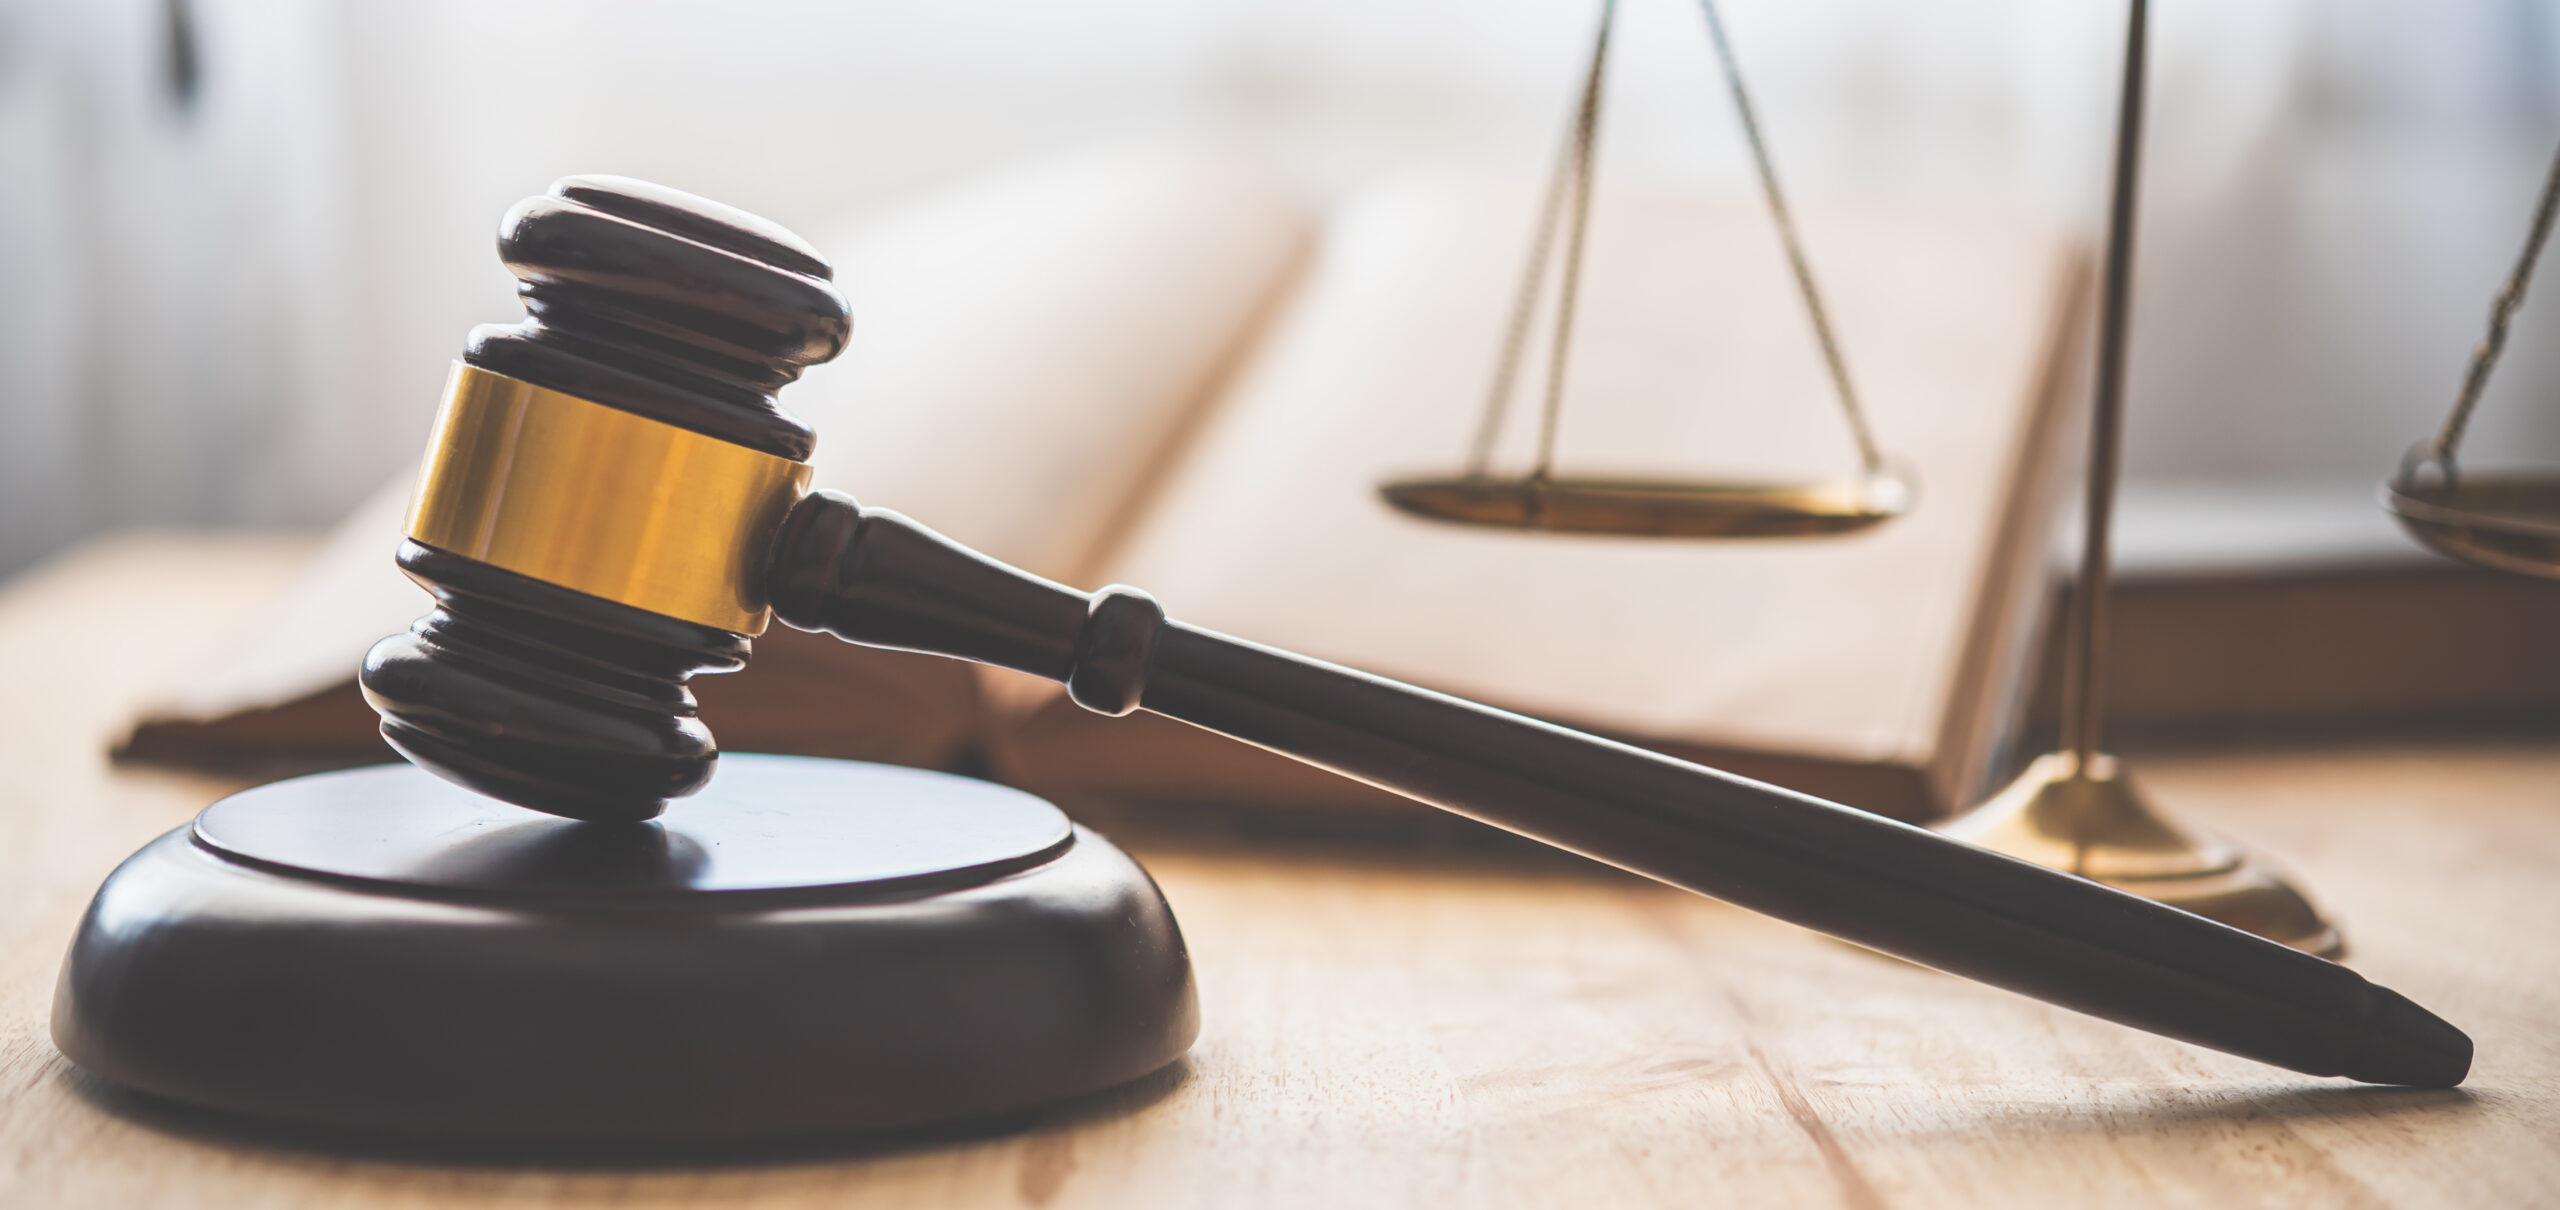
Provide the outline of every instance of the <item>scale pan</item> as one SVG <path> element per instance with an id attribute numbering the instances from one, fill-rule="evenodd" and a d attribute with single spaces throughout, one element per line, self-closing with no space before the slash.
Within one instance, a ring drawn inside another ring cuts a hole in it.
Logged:
<path id="1" fill-rule="evenodd" d="M 1862 530 L 1901 514 L 1909 507 L 1910 492 L 1901 480 L 1885 477 L 1803 485 L 1598 478 L 1521 479 L 1484 476 L 1402 478 L 1380 486 L 1381 497 L 1398 510 L 1422 518 L 1467 525 L 1576 534 L 1698 538 L 1802 537 L 1841 534 Z"/>
<path id="2" fill-rule="evenodd" d="M 2386 483 L 2382 502 L 2408 532 L 2425 545 L 2451 557 L 2480 566 L 2549 578 L 2560 578 L 2560 476 L 2530 474 L 2487 476 L 2464 474 L 2451 484 Z"/>

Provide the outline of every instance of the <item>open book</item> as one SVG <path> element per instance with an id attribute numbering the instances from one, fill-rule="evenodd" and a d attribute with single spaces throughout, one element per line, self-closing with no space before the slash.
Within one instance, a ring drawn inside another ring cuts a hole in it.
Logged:
<path id="1" fill-rule="evenodd" d="M 826 240 L 858 315 L 852 350 L 782 396 L 821 432 L 816 482 L 904 512 L 992 555 L 1083 588 L 1117 580 L 1150 589 L 1176 618 L 1604 733 L 1907 819 L 1955 810 L 1982 788 L 2012 726 L 2041 610 L 2082 278 L 2071 241 L 2012 215 L 1807 209 L 1802 222 L 1876 430 L 1920 485 L 1913 513 L 1855 537 L 1721 543 L 1484 532 L 1404 518 L 1376 497 L 1382 478 L 1454 467 L 1473 430 L 1528 237 L 1537 187 L 1530 175 L 1455 168 L 1407 172 L 1349 197 L 1324 222 L 1249 168 L 1203 152 L 1127 149 L 1067 158 L 972 185 Z M 1855 458 L 1764 213 L 1746 200 L 1604 184 L 1596 203 L 1558 464 L 1573 471 L 1791 479 L 1843 475 Z M 1114 803 L 1356 809 L 1393 803 L 1387 796 L 1167 719 L 1092 716 L 1028 679 L 916 655 L 865 650 L 775 627 L 746 672 L 697 680 L 704 716 L 727 749 L 791 751 L 978 769 L 1075 806 Z M 137 722 L 125 754 L 190 762 L 353 761 L 383 755 L 351 676 L 364 648 L 426 607 L 390 564 L 407 485 L 395 484 L 341 527 L 261 623 Z M 1525 422 L 1503 458 L 1525 457 Z"/>

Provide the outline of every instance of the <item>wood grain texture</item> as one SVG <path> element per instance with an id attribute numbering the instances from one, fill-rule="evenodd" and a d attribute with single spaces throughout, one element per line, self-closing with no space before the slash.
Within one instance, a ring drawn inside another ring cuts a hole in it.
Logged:
<path id="1" fill-rule="evenodd" d="M 44 1028 L 56 965 L 88 892 L 119 859 L 234 784 L 107 766 L 103 744 L 154 671 L 211 641 L 287 574 L 300 545 L 277 539 L 134 537 L 92 546 L 0 590 L 0 660 L 17 675 L 0 742 L 12 778 L 0 797 L 0 1205 L 411 1207 L 453 1205 L 1059 1206 L 1232 1205 L 1689 1206 L 2536 1205 L 2560 1195 L 2560 837 L 2560 746 L 2431 746 L 2188 756 L 2140 765 L 2161 801 L 2286 857 L 2348 928 L 2360 967 L 2473 1032 L 2480 1061 L 2464 1090 L 2413 1093 L 2312 1080 L 2160 1040 L 1863 954 L 1716 904 L 1564 860 L 1440 859 L 1305 848 L 1253 851 L 1132 841 L 1176 906 L 1197 958 L 1205 1032 L 1188 1062 L 1135 1088 L 968 1134 L 708 1155 L 448 1156 L 279 1133 L 137 1103 L 93 1086 L 55 1055 Z"/>

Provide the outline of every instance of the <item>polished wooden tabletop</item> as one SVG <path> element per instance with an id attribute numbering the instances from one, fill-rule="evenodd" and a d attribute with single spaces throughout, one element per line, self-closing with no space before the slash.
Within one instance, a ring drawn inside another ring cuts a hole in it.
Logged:
<path id="1" fill-rule="evenodd" d="M 1141 1085 L 1027 1119 L 927 1137 L 696 1155 L 457 1155 L 278 1131 L 135 1101 L 85 1079 L 53 1052 L 45 1025 L 57 963 L 89 891 L 124 855 L 240 783 L 108 764 L 103 746 L 143 693 L 281 590 L 304 544 L 284 537 L 136 535 L 94 543 L 0 587 L 0 662 L 13 676 L 0 734 L 0 1205 L 137 1207 L 521 1205 L 1350 1206 L 2472 1206 L 2560 1205 L 2560 743 L 2418 742 L 2156 757 L 2138 766 L 2158 800 L 2281 856 L 2347 928 L 2358 967 L 2470 1030 L 2479 1047 L 2472 1081 L 2457 1091 L 2388 1090 L 2311 1079 L 2169 1042 L 1866 954 L 1702 899 L 1567 860 L 1125 837 L 1172 898 L 1196 957 L 1206 1027 L 1189 1059 Z"/>

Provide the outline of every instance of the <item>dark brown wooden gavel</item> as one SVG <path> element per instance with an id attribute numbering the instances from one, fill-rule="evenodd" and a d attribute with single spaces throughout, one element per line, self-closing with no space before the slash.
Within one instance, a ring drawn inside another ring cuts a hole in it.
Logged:
<path id="1" fill-rule="evenodd" d="M 390 741 L 414 762 L 492 797 L 595 821 L 644 819 L 709 780 L 717 752 L 684 683 L 695 672 L 738 668 L 768 616 L 863 644 L 976 660 L 1063 682 L 1077 703 L 1109 715 L 1149 709 L 1598 860 L 1916 962 L 2140 1028 L 2306 1072 L 2383 1083 L 2453 1086 L 2468 1073 L 2470 1039 L 2412 1002 L 2342 967 L 2189 914 L 1854 809 L 1471 702 L 1170 621 L 1150 596 L 1122 586 L 1085 594 L 980 556 L 903 517 L 828 491 L 804 494 L 814 434 L 774 404 L 773 392 L 844 346 L 850 322 L 825 260 L 782 228 L 698 198 L 619 178 L 571 178 L 510 212 L 499 243 L 530 313 L 524 324 L 476 329 L 445 402 L 399 561 L 438 598 L 437 610 L 370 653 L 360 679 Z"/>

